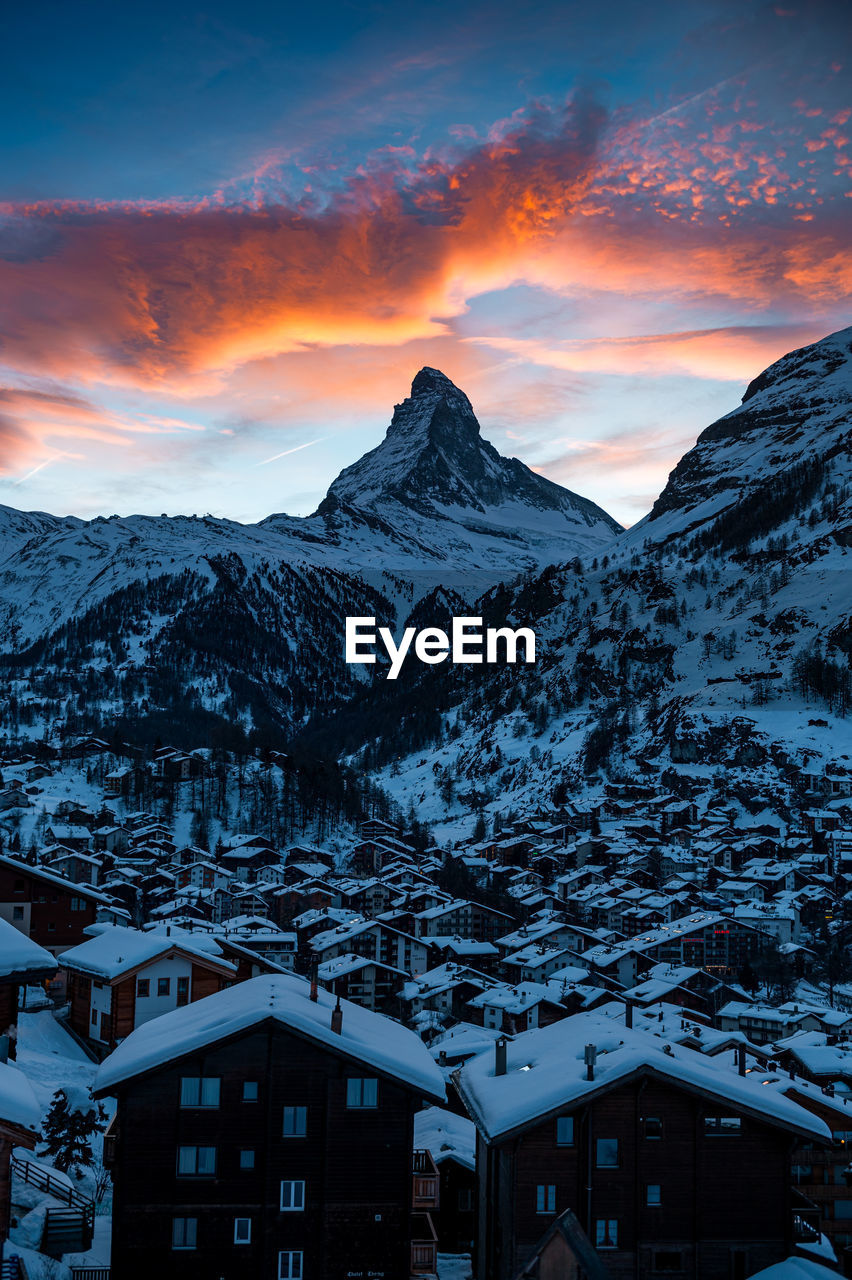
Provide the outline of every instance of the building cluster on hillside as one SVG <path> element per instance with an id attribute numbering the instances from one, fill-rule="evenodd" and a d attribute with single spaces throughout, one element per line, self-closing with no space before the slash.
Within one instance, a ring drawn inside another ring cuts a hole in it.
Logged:
<path id="1" fill-rule="evenodd" d="M 438 1252 L 472 1252 L 477 1280 L 560 1274 L 594 1277 L 727 1276 L 743 1280 L 797 1252 L 852 1272 L 852 992 L 842 971 L 816 982 L 821 939 L 846 940 L 852 843 L 852 776 L 839 766 L 815 775 L 802 767 L 800 814 L 784 822 L 767 810 L 750 820 L 734 802 L 673 774 L 667 791 L 650 782 L 609 783 L 599 796 L 524 815 L 489 837 L 439 850 L 385 819 L 366 819 L 342 855 L 304 844 L 280 848 L 258 832 L 222 832 L 210 848 L 182 842 L 164 811 L 134 811 L 125 792 L 128 764 L 116 763 L 93 802 L 54 801 L 31 842 L 6 842 L 0 866 L 0 1057 L 13 1060 L 19 988 L 44 985 L 73 1036 L 101 1061 L 97 1092 L 119 1099 L 107 1144 L 115 1185 L 114 1276 L 274 1275 L 279 1278 L 434 1275 Z M 39 806 L 50 793 L 52 762 L 0 760 L 0 814 Z M 164 751 L 155 762 L 162 777 L 181 784 L 204 772 L 203 754 Z M 20 1109 L 5 1116 L 0 1072 L 0 1122 L 20 1137 Z"/>

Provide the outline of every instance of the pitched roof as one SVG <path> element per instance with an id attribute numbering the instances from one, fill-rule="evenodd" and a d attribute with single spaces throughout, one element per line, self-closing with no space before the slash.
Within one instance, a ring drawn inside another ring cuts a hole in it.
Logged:
<path id="1" fill-rule="evenodd" d="M 54 956 L 4 919 L 0 919 L 0 978 L 43 971 L 48 974 L 54 974 L 59 966 Z"/>
<path id="2" fill-rule="evenodd" d="M 446 1091 L 442 1075 L 419 1037 L 402 1025 L 344 999 L 340 1002 L 343 1013 L 341 1033 L 331 1030 L 331 1014 L 336 997 L 320 988 L 315 1002 L 310 999 L 310 983 L 297 975 L 279 974 L 256 977 L 147 1022 L 130 1034 L 100 1066 L 94 1085 L 100 1096 L 133 1079 L 270 1020 L 332 1051 L 353 1059 L 435 1101 L 444 1102 Z"/>
<path id="3" fill-rule="evenodd" d="M 542 1028 L 525 1032 L 507 1045 L 507 1069 L 505 1075 L 496 1076 L 494 1054 L 486 1053 L 469 1061 L 456 1075 L 459 1091 L 475 1123 L 487 1140 L 499 1140 L 562 1109 L 569 1109 L 593 1096 L 606 1092 L 628 1079 L 645 1073 L 669 1080 L 674 1087 L 711 1096 L 716 1101 L 760 1120 L 804 1135 L 824 1139 L 831 1137 L 826 1124 L 791 1100 L 749 1078 L 725 1070 L 689 1048 L 664 1042 L 648 1033 L 613 1025 L 612 1020 L 594 1013 L 581 1013 Z M 593 1081 L 588 1081 L 583 1051 L 588 1043 L 597 1046 L 597 1060 Z"/>
<path id="4" fill-rule="evenodd" d="M 81 944 L 62 953 L 60 963 L 65 968 L 113 981 L 171 952 L 187 953 L 193 960 L 221 970 L 230 976 L 236 971 L 234 966 L 223 958 L 217 947 L 212 950 L 209 939 L 195 939 L 188 931 L 176 930 L 171 935 L 151 930 L 143 932 L 132 928 L 106 925 L 102 927 L 95 926 L 99 931 Z"/>

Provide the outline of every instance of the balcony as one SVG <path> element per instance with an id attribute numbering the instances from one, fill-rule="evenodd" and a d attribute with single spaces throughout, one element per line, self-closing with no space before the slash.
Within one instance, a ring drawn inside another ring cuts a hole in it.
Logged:
<path id="1" fill-rule="evenodd" d="M 437 1234 L 429 1214 L 424 1212 L 415 1212 L 412 1217 L 411 1268 L 411 1275 L 435 1275 L 437 1270 Z"/>
<path id="2" fill-rule="evenodd" d="M 415 1211 L 438 1210 L 440 1202 L 440 1184 L 438 1171 L 428 1149 L 423 1149 L 413 1152 L 413 1181 L 412 1206 Z"/>

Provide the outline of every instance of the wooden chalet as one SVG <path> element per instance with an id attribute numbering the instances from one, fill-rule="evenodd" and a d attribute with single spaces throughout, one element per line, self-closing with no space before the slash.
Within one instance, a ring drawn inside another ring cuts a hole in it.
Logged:
<path id="1" fill-rule="evenodd" d="M 114 1194 L 112 1274 L 124 1280 L 207 1280 L 218 1276 L 263 1277 L 267 1280 L 342 1280 L 354 1276 L 398 1280 L 411 1274 L 413 1244 L 435 1244 L 412 1207 L 413 1117 L 424 1101 L 441 1103 L 445 1098 L 444 1078 L 416 1034 L 291 975 L 257 978 L 165 1016 L 137 1030 L 102 1064 L 95 1082 L 95 1096 L 116 1096 L 117 1112 L 110 1139 Z"/>
<path id="2" fill-rule="evenodd" d="M 583 1274 L 529 1270 L 543 1236 L 570 1209 L 612 1280 L 649 1280 L 663 1273 L 695 1280 L 717 1277 L 740 1280 L 790 1255 L 795 1242 L 794 1197 L 789 1175 L 789 1154 L 793 1141 L 831 1144 L 830 1127 L 802 1106 L 722 1061 L 619 1025 L 600 1015 L 582 1014 L 497 1044 L 494 1051 L 473 1058 L 455 1074 L 458 1091 L 477 1127 L 478 1229 L 477 1280 L 513 1280 L 517 1275 Z"/>

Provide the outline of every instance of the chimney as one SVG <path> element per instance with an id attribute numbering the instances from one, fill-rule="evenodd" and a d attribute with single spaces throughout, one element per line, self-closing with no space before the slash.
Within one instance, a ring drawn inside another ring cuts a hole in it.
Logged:
<path id="1" fill-rule="evenodd" d="M 495 1076 L 502 1076 L 506 1074 L 507 1070 L 507 1041 L 505 1037 L 500 1037 L 495 1044 Z"/>
<path id="2" fill-rule="evenodd" d="M 439 1052 L 439 1057 L 438 1062 L 439 1066 L 443 1068 L 447 1066 L 447 1056 L 446 1051 L 442 1049 Z"/>
<path id="3" fill-rule="evenodd" d="M 331 1018 L 331 1030 L 337 1034 L 342 1034 L 343 1012 L 340 1003 L 340 998 L 338 994 L 336 1005 L 332 1011 Z"/>
<path id="4" fill-rule="evenodd" d="M 744 1045 L 739 1045 L 737 1048 L 737 1058 L 738 1072 L 740 1076 L 746 1076 L 746 1049 Z"/>
<path id="5" fill-rule="evenodd" d="M 587 1081 L 594 1081 L 595 1077 L 595 1066 L 597 1054 L 597 1049 L 595 1044 L 588 1044 L 585 1046 L 584 1057 L 587 1069 Z"/>
<path id="6" fill-rule="evenodd" d="M 625 1027 L 629 1029 L 633 1028 L 633 1001 L 627 1000 L 625 1004 Z"/>
<path id="7" fill-rule="evenodd" d="M 315 1003 L 318 999 L 318 958 L 315 954 L 312 958 L 310 968 L 310 999 Z"/>
<path id="8" fill-rule="evenodd" d="M 795 1080 L 797 1075 L 795 1062 L 791 1060 L 789 1067 L 789 1077 L 791 1080 Z"/>

